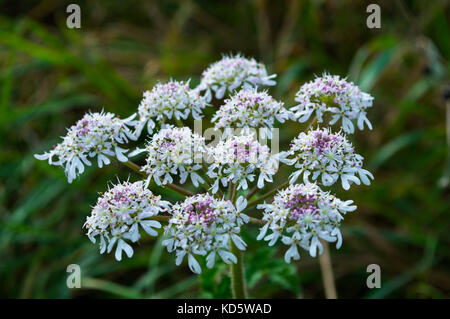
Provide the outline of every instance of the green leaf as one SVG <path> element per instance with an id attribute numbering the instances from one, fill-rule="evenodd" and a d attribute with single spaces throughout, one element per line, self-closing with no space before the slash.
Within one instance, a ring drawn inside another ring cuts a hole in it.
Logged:
<path id="1" fill-rule="evenodd" d="M 402 135 L 398 137 L 381 147 L 372 157 L 370 161 L 367 165 L 368 169 L 374 170 L 378 168 L 386 162 L 396 153 L 402 149 L 410 145 L 415 143 L 426 136 L 425 131 L 414 131 Z"/>

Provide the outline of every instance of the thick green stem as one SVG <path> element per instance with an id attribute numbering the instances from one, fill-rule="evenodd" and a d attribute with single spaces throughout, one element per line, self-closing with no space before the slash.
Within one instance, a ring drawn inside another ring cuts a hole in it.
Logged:
<path id="1" fill-rule="evenodd" d="M 238 249 L 231 239 L 230 240 L 231 252 L 236 256 L 237 260 L 237 264 L 231 263 L 231 274 L 232 290 L 232 294 L 234 299 L 246 299 L 246 288 L 244 275 L 243 260 L 243 255 L 242 251 Z"/>
<path id="2" fill-rule="evenodd" d="M 246 291 L 244 274 L 243 261 L 243 254 L 241 250 L 239 250 L 233 242 L 230 237 L 230 250 L 232 254 L 236 256 L 237 260 L 236 264 L 231 263 L 230 268 L 231 279 L 232 285 L 232 295 L 234 299 L 246 299 Z M 235 205 L 235 185 L 232 183 L 230 183 L 229 188 L 229 198 Z"/>

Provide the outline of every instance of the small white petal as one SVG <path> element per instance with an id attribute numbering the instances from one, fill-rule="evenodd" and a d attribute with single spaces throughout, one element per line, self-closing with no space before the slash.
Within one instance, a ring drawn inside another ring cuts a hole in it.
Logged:
<path id="1" fill-rule="evenodd" d="M 200 265 L 191 253 L 190 255 L 189 253 L 188 258 L 188 264 L 191 271 L 197 274 L 199 274 L 201 273 L 201 269 Z"/>

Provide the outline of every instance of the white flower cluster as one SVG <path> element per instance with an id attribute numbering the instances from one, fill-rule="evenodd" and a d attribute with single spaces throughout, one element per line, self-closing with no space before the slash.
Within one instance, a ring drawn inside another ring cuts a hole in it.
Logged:
<path id="1" fill-rule="evenodd" d="M 248 189 L 248 182 L 253 182 L 259 173 L 257 185 L 258 188 L 263 188 L 265 182 L 273 182 L 273 176 L 278 170 L 278 156 L 271 154 L 270 148 L 266 145 L 261 145 L 256 139 L 255 135 L 250 132 L 245 131 L 238 135 L 228 136 L 225 140 L 221 140 L 215 147 L 209 147 L 207 150 L 209 156 L 212 160 L 208 170 L 208 176 L 215 180 L 212 186 L 212 192 L 217 193 L 221 183 L 224 188 L 230 182 L 237 185 L 237 189 Z"/>
<path id="2" fill-rule="evenodd" d="M 159 83 L 150 91 L 145 91 L 141 102 L 138 108 L 139 120 L 136 127 L 138 137 L 147 122 L 147 129 L 149 134 L 153 133 L 156 123 L 165 123 L 166 120 L 174 118 L 175 120 L 186 119 L 190 114 L 196 120 L 200 120 L 202 117 L 203 110 L 207 104 L 206 100 L 197 91 L 189 89 L 189 81 L 185 82 L 181 81 L 171 81 L 165 84 Z"/>
<path id="3" fill-rule="evenodd" d="M 150 218 L 168 210 L 170 203 L 166 201 L 161 200 L 161 196 L 154 195 L 150 190 L 146 189 L 143 181 L 139 181 L 134 183 L 126 182 L 116 185 L 101 196 L 92 211 L 91 215 L 87 217 L 84 227 L 87 228 L 87 235 L 92 242 L 96 243 L 96 237 L 100 236 L 100 253 L 110 252 L 117 243 L 115 254 L 115 258 L 120 261 L 122 257 L 123 250 L 129 258 L 133 256 L 133 248 L 124 240 L 129 240 L 134 243 L 140 239 L 139 227 L 151 236 L 157 236 L 157 231 L 153 228 L 161 228 L 161 223 Z"/>
<path id="4" fill-rule="evenodd" d="M 173 175 L 179 175 L 181 185 L 185 182 L 189 176 L 195 187 L 205 183 L 201 176 L 195 172 L 202 168 L 202 162 L 205 149 L 205 142 L 204 138 L 193 132 L 187 127 L 180 128 L 168 125 L 153 136 L 146 146 L 145 150 L 147 154 L 146 163 L 141 170 L 148 175 L 147 184 L 153 179 L 159 185 L 163 185 L 173 182 Z"/>
<path id="5" fill-rule="evenodd" d="M 317 180 L 321 175 L 321 183 L 325 186 L 330 186 L 340 179 L 342 186 L 345 190 L 349 189 L 352 183 L 359 185 L 361 181 L 366 185 L 370 185 L 370 179 L 374 178 L 370 172 L 362 168 L 363 157 L 355 152 L 351 143 L 347 141 L 346 137 L 340 133 L 333 133 L 328 129 L 311 130 L 306 133 L 302 132 L 299 136 L 292 141 L 289 151 L 283 152 L 280 156 L 280 160 L 299 169 L 290 176 L 290 183 L 294 184 L 302 173 L 304 181 L 308 181 L 308 177 L 312 174 L 312 180 Z M 359 178 L 355 175 L 359 174 Z M 288 157 L 293 156 L 293 158 Z"/>
<path id="6" fill-rule="evenodd" d="M 241 226 L 249 221 L 249 217 L 241 212 L 246 207 L 246 200 L 242 197 L 239 198 L 235 207 L 230 201 L 217 199 L 208 194 L 200 194 L 187 198 L 184 202 L 173 205 L 171 212 L 171 217 L 168 224 L 165 228 L 165 236 L 169 237 L 161 243 L 166 247 L 169 252 L 176 251 L 176 264 L 180 265 L 185 256 L 188 255 L 188 264 L 191 271 L 198 274 L 201 273 L 201 267 L 194 255 L 206 256 L 207 267 L 212 268 L 215 263 L 216 254 L 227 264 L 238 262 L 236 256 L 230 252 L 230 240 L 234 243 L 239 250 L 246 250 L 246 244 L 239 235 Z"/>
<path id="7" fill-rule="evenodd" d="M 202 74 L 201 82 L 196 89 L 200 92 L 204 92 L 206 98 L 208 102 L 211 101 L 213 92 L 214 92 L 217 99 L 222 99 L 228 91 L 228 93 L 242 86 L 245 89 L 262 86 L 272 86 L 277 83 L 272 79 L 275 78 L 277 74 L 268 75 L 265 66 L 253 59 L 247 59 L 239 55 L 233 56 L 225 56 L 219 61 L 210 65 Z"/>
<path id="8" fill-rule="evenodd" d="M 314 112 L 319 123 L 323 122 L 323 114 L 329 112 L 332 116 L 330 123 L 331 126 L 341 118 L 343 130 L 347 133 L 354 133 L 354 127 L 352 120 L 357 119 L 357 126 L 362 131 L 365 123 L 370 130 L 373 127 L 367 118 L 367 108 L 371 107 L 373 102 L 373 97 L 367 93 L 361 91 L 359 87 L 335 75 L 324 74 L 322 77 L 318 77 L 312 81 L 303 85 L 297 93 L 295 100 L 301 104 L 290 109 L 298 119 L 299 122 L 306 122 Z"/>
<path id="9" fill-rule="evenodd" d="M 128 126 L 135 126 L 134 116 L 123 120 L 117 117 L 112 113 L 93 113 L 85 114 L 84 117 L 71 127 L 61 143 L 57 145 L 51 150 L 41 155 L 37 154 L 33 155 L 40 160 L 47 160 L 50 165 L 63 166 L 69 183 L 71 183 L 76 177 L 84 172 L 84 165 L 91 166 L 90 158 L 97 157 L 98 166 L 101 167 L 110 163 L 108 156 L 116 156 L 118 160 L 124 162 L 128 160 L 125 154 L 128 151 L 118 146 L 136 138 Z"/>
<path id="10" fill-rule="evenodd" d="M 248 127 L 257 128 L 264 127 L 269 129 L 269 137 L 271 137 L 270 133 L 276 119 L 281 123 L 293 117 L 291 112 L 285 109 L 282 102 L 277 101 L 265 91 L 258 92 L 256 88 L 247 90 L 241 90 L 225 101 L 225 102 L 215 114 L 212 119 L 212 122 L 216 122 L 214 128 L 221 129 L 229 127 L 250 128 Z"/>
<path id="11" fill-rule="evenodd" d="M 297 184 L 291 185 L 286 189 L 278 192 L 271 204 L 262 204 L 258 205 L 258 209 L 264 209 L 264 213 L 263 219 L 266 223 L 261 229 L 257 239 L 268 241 L 268 245 L 272 246 L 280 239 L 286 245 L 291 247 L 286 252 L 284 257 L 285 261 L 289 263 L 292 259 L 297 260 L 300 258 L 298 247 L 307 250 L 312 257 L 316 257 L 318 248 L 320 255 L 323 249 L 320 239 L 330 242 L 336 242 L 336 247 L 340 248 L 342 241 L 341 233 L 339 228 L 344 215 L 348 212 L 354 211 L 356 207 L 351 200 L 343 201 L 328 193 L 321 190 L 316 184 L 309 183 L 307 184 Z M 270 234 L 266 233 L 270 230 Z"/>

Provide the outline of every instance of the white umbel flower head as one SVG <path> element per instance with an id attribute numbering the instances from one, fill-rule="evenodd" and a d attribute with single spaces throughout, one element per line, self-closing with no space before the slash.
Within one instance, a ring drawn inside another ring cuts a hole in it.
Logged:
<path id="1" fill-rule="evenodd" d="M 202 162 L 205 149 L 205 142 L 204 138 L 193 132 L 187 127 L 180 128 L 168 125 L 156 134 L 152 136 L 145 149 L 147 154 L 146 163 L 141 170 L 148 175 L 147 184 L 153 179 L 159 185 L 163 185 L 173 182 L 173 176 L 181 176 L 179 181 L 182 185 L 189 176 L 195 188 L 204 183 L 203 179 L 196 171 L 202 168 Z"/>
<path id="2" fill-rule="evenodd" d="M 291 185 L 286 189 L 278 192 L 271 204 L 262 204 L 258 205 L 258 209 L 264 209 L 263 221 L 266 223 L 261 229 L 257 239 L 268 241 L 268 245 L 272 247 L 280 238 L 283 243 L 289 247 L 284 256 L 286 262 L 290 263 L 291 259 L 298 260 L 300 256 L 298 249 L 299 247 L 307 250 L 312 257 L 317 257 L 317 249 L 321 255 L 323 248 L 320 239 L 330 242 L 336 242 L 336 247 L 340 248 L 342 241 L 342 236 L 340 230 L 340 225 L 344 215 L 348 212 L 354 211 L 356 208 L 352 200 L 343 201 L 328 193 L 322 191 L 316 184 L 311 183 L 307 184 L 297 184 Z"/>
<path id="3" fill-rule="evenodd" d="M 234 90 L 242 86 L 246 89 L 254 87 L 267 86 L 272 86 L 277 83 L 272 79 L 275 78 L 277 74 L 268 75 L 265 66 L 253 59 L 247 59 L 239 55 L 232 56 L 224 56 L 221 60 L 210 65 L 202 74 L 201 81 L 196 90 L 203 92 L 208 102 L 211 101 L 214 92 L 216 99 L 222 99 L 226 93 L 230 93 Z"/>
<path id="4" fill-rule="evenodd" d="M 206 264 L 209 269 L 215 265 L 216 255 L 226 263 L 228 264 L 237 262 L 237 258 L 230 250 L 230 245 L 232 241 L 239 250 L 246 250 L 246 244 L 239 235 L 241 226 L 249 221 L 249 217 L 241 212 L 245 207 L 246 204 L 245 199 L 241 198 L 237 202 L 236 208 L 229 200 L 215 198 L 209 194 L 201 194 L 186 198 L 184 202 L 173 205 L 171 212 L 172 216 L 169 220 L 169 224 L 165 228 L 165 235 L 168 239 L 164 240 L 162 244 L 167 247 L 168 252 L 176 252 L 176 264 L 179 266 L 187 254 L 188 260 L 188 265 L 192 272 L 199 274 L 201 273 L 201 267 L 198 261 L 196 260 L 195 255 L 206 256 Z"/>
<path id="5" fill-rule="evenodd" d="M 69 183 L 71 183 L 76 177 L 84 172 L 84 165 L 91 166 L 90 159 L 96 157 L 99 168 L 110 163 L 108 156 L 115 157 L 120 161 L 124 162 L 128 160 L 125 154 L 128 150 L 123 149 L 118 145 L 126 143 L 130 140 L 136 140 L 135 136 L 131 131 L 129 126 L 135 126 L 134 115 L 128 118 L 123 120 L 117 117 L 112 113 L 106 113 L 102 111 L 101 113 L 89 113 L 84 115 L 84 117 L 71 127 L 61 143 L 57 145 L 51 150 L 41 155 L 35 153 L 35 158 L 42 160 L 48 160 L 49 164 L 59 166 L 63 166 Z"/>
<path id="6" fill-rule="evenodd" d="M 258 91 L 254 88 L 247 90 L 241 90 L 225 101 L 225 102 L 215 114 L 212 119 L 215 124 L 215 129 L 221 129 L 229 127 L 246 128 L 259 128 L 263 127 L 268 129 L 269 137 L 271 137 L 271 130 L 274 126 L 275 119 L 282 124 L 293 116 L 291 112 L 285 109 L 282 102 L 277 101 L 265 91 Z"/>
<path id="7" fill-rule="evenodd" d="M 284 152 L 280 155 L 280 161 L 292 165 L 297 169 L 290 177 L 290 183 L 294 184 L 301 175 L 306 183 L 310 175 L 315 182 L 321 176 L 320 182 L 325 186 L 330 186 L 340 179 L 342 186 L 345 190 L 349 189 L 352 183 L 359 185 L 361 181 L 366 185 L 370 185 L 370 179 L 374 178 L 370 172 L 362 168 L 363 162 L 363 157 L 356 153 L 352 145 L 342 133 L 333 133 L 328 129 L 309 130 L 307 133 L 301 132 L 298 137 L 293 140 L 288 151 Z"/>
<path id="8" fill-rule="evenodd" d="M 209 159 L 213 162 L 209 165 L 208 176 L 214 180 L 212 187 L 212 192 L 216 194 L 221 184 L 225 188 L 230 182 L 237 185 L 237 189 L 247 189 L 252 182 L 256 179 L 258 188 L 263 188 L 265 182 L 273 182 L 273 175 L 278 171 L 278 156 L 271 153 L 270 148 L 266 145 L 261 145 L 256 139 L 255 134 L 250 131 L 243 130 L 240 135 L 232 135 L 222 140 L 214 147 L 209 147 L 208 150 Z"/>
<path id="9" fill-rule="evenodd" d="M 367 109 L 373 105 L 373 97 L 367 93 L 361 91 L 359 87 L 336 75 L 325 74 L 321 77 L 317 77 L 312 81 L 304 84 L 296 94 L 295 100 L 300 104 L 290 109 L 295 115 L 300 123 L 308 120 L 314 112 L 319 123 L 323 122 L 323 115 L 330 112 L 331 118 L 330 125 L 342 120 L 342 127 L 345 132 L 350 134 L 354 133 L 354 127 L 353 120 L 357 120 L 357 125 L 360 130 L 364 130 L 364 123 L 370 130 L 373 127 L 367 117 Z"/>
<path id="10" fill-rule="evenodd" d="M 152 134 L 157 123 L 164 123 L 168 120 L 174 119 L 178 120 L 185 119 L 190 115 L 196 120 L 200 120 L 202 117 L 203 110 L 207 104 L 206 99 L 196 91 L 189 88 L 189 81 L 170 81 L 164 84 L 159 83 L 150 91 L 145 91 L 141 102 L 138 108 L 139 121 L 136 126 L 136 135 L 139 136 L 146 123 L 148 134 Z"/>
<path id="11" fill-rule="evenodd" d="M 139 181 L 134 183 L 126 182 L 116 185 L 101 196 L 94 207 L 90 216 L 88 216 L 84 225 L 87 230 L 87 235 L 92 242 L 96 242 L 98 236 L 100 240 L 100 253 L 110 252 L 116 244 L 115 257 L 119 262 L 122 258 L 123 250 L 129 258 L 133 256 L 133 249 L 126 241 L 135 242 L 139 240 L 141 228 L 151 236 L 157 236 L 157 232 L 154 228 L 161 228 L 161 224 L 157 221 L 150 218 L 168 210 L 170 203 L 162 200 L 160 196 L 156 196 L 149 190 L 145 186 L 143 181 Z"/>

